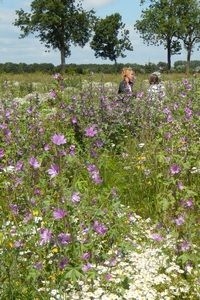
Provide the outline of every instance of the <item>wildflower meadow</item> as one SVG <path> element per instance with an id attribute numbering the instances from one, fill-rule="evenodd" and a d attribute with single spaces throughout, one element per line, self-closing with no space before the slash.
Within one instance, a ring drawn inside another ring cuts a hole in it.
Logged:
<path id="1" fill-rule="evenodd" d="M 94 74 L 82 80 L 70 79 L 58 73 L 50 77 L 48 82 L 41 76 L 37 83 L 1 79 L 0 100 L 0 259 L 0 300 L 12 300 L 67 299 L 100 300 L 196 300 L 200 299 L 200 257 L 199 253 L 200 227 L 199 200 L 200 184 L 200 78 L 194 77 L 164 80 L 165 94 L 154 101 L 148 97 L 145 80 L 138 83 L 137 96 L 125 95 L 117 95 L 117 82 L 105 82 L 96 80 Z"/>

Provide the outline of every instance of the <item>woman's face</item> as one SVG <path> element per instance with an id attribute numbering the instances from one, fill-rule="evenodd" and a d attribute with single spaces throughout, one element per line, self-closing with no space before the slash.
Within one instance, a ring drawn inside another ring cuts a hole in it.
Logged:
<path id="1" fill-rule="evenodd" d="M 128 71 L 126 75 L 126 76 L 130 82 L 134 82 L 135 77 L 135 73 L 132 71 Z"/>

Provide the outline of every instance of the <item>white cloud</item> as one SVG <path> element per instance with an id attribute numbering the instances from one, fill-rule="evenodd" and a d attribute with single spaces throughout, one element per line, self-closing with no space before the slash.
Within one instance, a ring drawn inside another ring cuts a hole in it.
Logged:
<path id="1" fill-rule="evenodd" d="M 83 4 L 84 8 L 90 9 L 92 8 L 96 9 L 94 8 L 98 8 L 108 5 L 108 4 L 116 2 L 116 0 L 86 0 L 82 2 L 84 3 Z"/>

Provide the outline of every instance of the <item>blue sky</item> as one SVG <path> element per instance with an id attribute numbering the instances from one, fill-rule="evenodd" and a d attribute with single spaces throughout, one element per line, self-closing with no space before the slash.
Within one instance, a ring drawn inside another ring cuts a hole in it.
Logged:
<path id="1" fill-rule="evenodd" d="M 25 11 L 29 11 L 31 0 L 0 0 L 0 63 L 10 62 L 17 63 L 23 62 L 28 64 L 33 63 L 52 63 L 55 65 L 60 65 L 60 52 L 51 49 L 50 53 L 45 52 L 45 47 L 40 43 L 38 39 L 33 36 L 27 37 L 29 38 L 19 39 L 20 29 L 12 25 L 16 17 L 15 12 L 16 10 L 21 8 Z M 122 16 L 122 20 L 130 31 L 130 37 L 134 50 L 134 51 L 126 51 L 126 58 L 119 58 L 117 62 L 126 63 L 132 63 L 145 64 L 150 62 L 155 63 L 161 62 L 166 62 L 167 58 L 167 53 L 162 46 L 146 46 L 143 42 L 138 33 L 134 29 L 134 25 L 137 19 L 140 19 L 142 9 L 139 0 L 83 0 L 83 6 L 88 9 L 93 8 L 98 16 L 103 18 L 108 15 L 118 12 Z M 76 47 L 71 48 L 72 55 L 66 59 L 66 63 L 86 64 L 89 63 L 113 63 L 108 60 L 96 59 L 93 52 L 87 44 L 84 48 Z M 172 56 L 172 63 L 178 60 L 186 60 L 186 53 L 183 49 L 181 55 Z M 192 60 L 200 60 L 200 52 L 196 51 L 192 54 Z"/>

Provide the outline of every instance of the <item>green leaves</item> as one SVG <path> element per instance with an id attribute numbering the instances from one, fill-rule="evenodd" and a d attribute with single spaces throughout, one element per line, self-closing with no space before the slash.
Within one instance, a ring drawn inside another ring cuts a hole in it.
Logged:
<path id="1" fill-rule="evenodd" d="M 122 21 L 121 15 L 117 13 L 108 16 L 104 19 L 100 19 L 96 21 L 94 28 L 94 35 L 92 40 L 90 44 L 91 48 L 95 51 L 95 57 L 100 57 L 104 59 L 108 59 L 116 63 L 118 57 L 125 57 L 124 53 L 126 50 L 131 51 L 133 50 L 131 43 L 129 39 L 129 30 L 125 29 L 125 25 Z"/>

